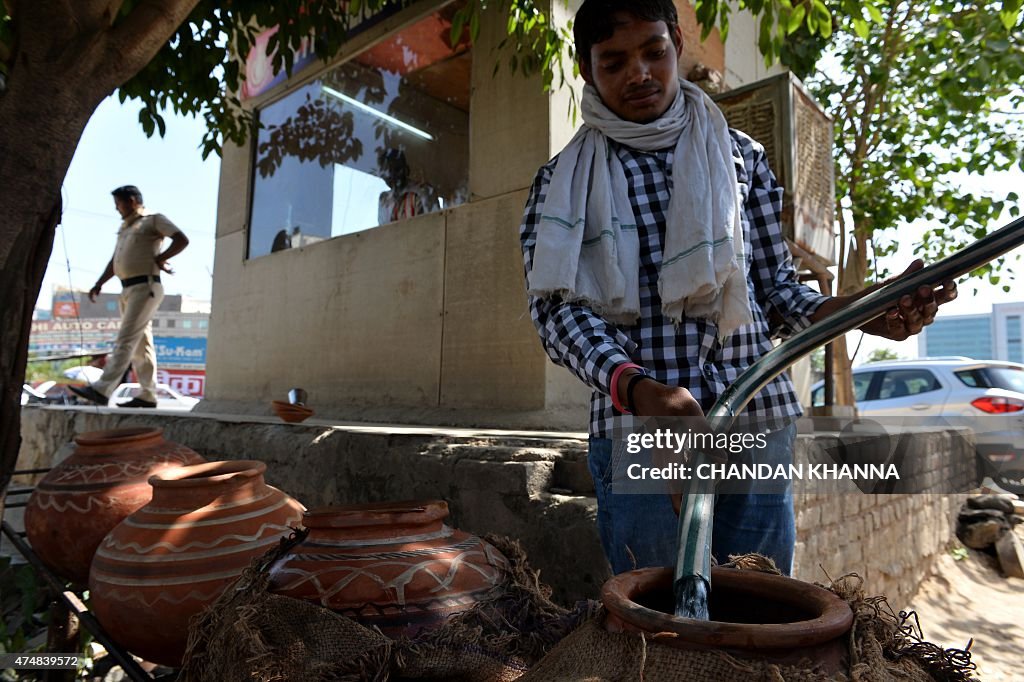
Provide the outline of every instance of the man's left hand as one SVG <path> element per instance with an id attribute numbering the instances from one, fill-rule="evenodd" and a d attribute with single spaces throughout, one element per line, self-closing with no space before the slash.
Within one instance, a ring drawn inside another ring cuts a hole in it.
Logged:
<path id="1" fill-rule="evenodd" d="M 955 281 L 947 280 L 941 287 L 921 286 L 913 295 L 909 294 L 902 297 L 895 308 L 889 309 L 885 314 L 874 319 L 861 327 L 862 331 L 896 341 L 902 341 L 913 335 L 918 334 L 924 327 L 934 322 L 938 307 L 957 298 L 957 287 Z M 924 267 L 923 261 L 917 258 L 902 274 L 871 287 L 860 295 L 866 294 L 880 287 L 908 276 Z"/>
<path id="2" fill-rule="evenodd" d="M 165 260 L 161 260 L 159 257 L 155 257 L 155 261 L 157 265 L 160 270 L 169 274 L 174 274 L 174 272 L 169 266 Z"/>

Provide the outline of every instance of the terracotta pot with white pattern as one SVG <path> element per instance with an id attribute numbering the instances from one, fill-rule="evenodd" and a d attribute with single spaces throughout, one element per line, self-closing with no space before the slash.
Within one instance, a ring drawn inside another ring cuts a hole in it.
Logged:
<path id="1" fill-rule="evenodd" d="M 111 531 L 103 540 L 93 560 L 89 581 L 92 610 L 117 643 L 146 660 L 172 666 L 180 665 L 187 641 L 189 619 L 215 600 L 254 558 L 264 553 L 301 523 L 304 506 L 264 481 L 265 463 L 241 460 L 216 462 L 172 469 L 151 477 L 152 500 Z"/>
<path id="2" fill-rule="evenodd" d="M 324 508 L 305 513 L 303 522 L 310 534 L 270 568 L 270 592 L 313 602 L 369 626 L 376 626 L 389 637 L 412 636 L 441 625 L 447 617 L 469 609 L 481 600 L 500 595 L 507 578 L 508 560 L 494 547 L 478 537 L 445 525 L 449 506 L 440 499 Z"/>
<path id="3" fill-rule="evenodd" d="M 84 585 L 88 579 L 90 563 L 97 548 L 105 535 L 129 515 L 147 503 L 152 496 L 149 477 L 168 468 L 204 462 L 204 458 L 185 446 L 166 440 L 161 428 L 143 427 L 86 432 L 74 436 L 74 448 L 70 456 L 51 470 L 38 484 L 25 509 L 24 521 L 28 540 L 36 554 L 55 573 L 75 583 Z"/>

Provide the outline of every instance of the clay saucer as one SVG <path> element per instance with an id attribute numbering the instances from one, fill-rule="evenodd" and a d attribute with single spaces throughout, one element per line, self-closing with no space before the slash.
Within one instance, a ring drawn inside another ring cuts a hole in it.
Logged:
<path id="1" fill-rule="evenodd" d="M 300 423 L 314 414 L 313 410 L 305 406 L 295 405 L 283 401 L 273 400 L 272 407 L 275 413 L 284 421 L 290 423 Z"/>

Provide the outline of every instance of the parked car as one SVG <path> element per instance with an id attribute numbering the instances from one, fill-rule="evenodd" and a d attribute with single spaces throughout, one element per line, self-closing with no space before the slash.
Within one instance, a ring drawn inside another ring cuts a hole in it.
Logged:
<path id="1" fill-rule="evenodd" d="M 853 370 L 854 396 L 859 417 L 913 417 L 913 423 L 968 425 L 975 430 L 980 474 L 991 475 L 1000 486 L 1017 493 L 1024 493 L 1024 365 L 1010 362 L 969 359 L 965 357 L 941 357 L 867 363 Z M 824 406 L 824 381 L 812 385 L 811 406 Z"/>
<path id="2" fill-rule="evenodd" d="M 23 387 L 20 404 L 23 406 L 32 403 L 42 403 L 46 401 L 46 397 L 45 393 L 39 392 L 30 385 L 23 383 Z"/>
<path id="3" fill-rule="evenodd" d="M 182 394 L 166 384 L 157 384 L 156 396 L 157 400 L 157 409 L 169 410 L 188 411 L 192 409 L 194 405 L 198 403 L 199 399 Z M 137 383 L 123 383 L 115 389 L 110 398 L 109 406 L 116 406 L 128 402 L 132 399 L 141 395 L 141 386 Z"/>
<path id="4" fill-rule="evenodd" d="M 64 405 L 68 406 L 82 404 L 81 400 L 68 389 L 68 383 L 61 383 L 51 380 L 38 383 L 35 387 L 23 386 L 22 399 L 22 404 L 37 404 Z"/>

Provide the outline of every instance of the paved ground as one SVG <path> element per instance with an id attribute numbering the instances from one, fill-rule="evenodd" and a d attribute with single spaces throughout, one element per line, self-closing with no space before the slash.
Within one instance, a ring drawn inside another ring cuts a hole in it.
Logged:
<path id="1" fill-rule="evenodd" d="M 912 601 L 911 608 L 918 612 L 925 639 L 945 647 L 963 648 L 973 637 L 972 658 L 978 667 L 976 677 L 984 682 L 1019 682 L 1024 679 L 1024 580 L 1005 577 L 1000 573 L 997 560 L 984 553 L 968 550 L 968 556 L 958 561 L 950 554 L 943 555 Z"/>

